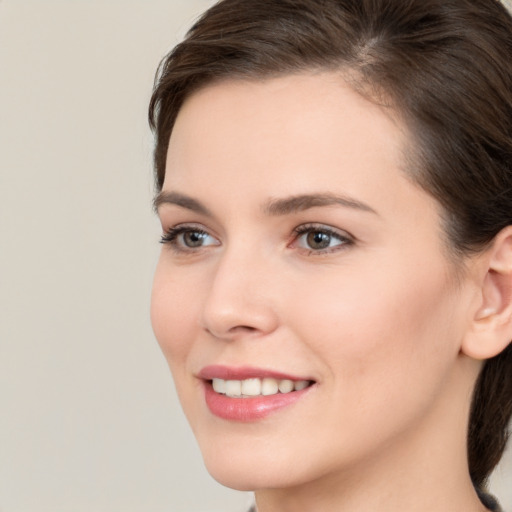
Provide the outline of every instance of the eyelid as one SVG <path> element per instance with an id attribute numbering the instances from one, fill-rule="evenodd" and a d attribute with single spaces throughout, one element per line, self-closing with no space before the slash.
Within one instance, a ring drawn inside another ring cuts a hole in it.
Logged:
<path id="1" fill-rule="evenodd" d="M 322 223 L 306 223 L 300 225 L 293 229 L 291 242 L 287 243 L 287 247 L 297 250 L 308 255 L 313 255 L 320 256 L 346 249 L 349 246 L 354 245 L 356 238 L 348 232 Z M 196 254 L 210 247 L 216 247 L 221 245 L 220 239 L 202 224 L 194 223 L 181 223 L 165 229 L 160 241 L 161 243 L 169 246 L 176 254 Z M 318 249 L 299 246 L 302 236 L 314 232 L 322 233 L 327 235 L 332 239 L 339 242 L 334 245 Z M 187 233 L 198 233 L 213 240 L 213 243 L 202 244 L 197 246 L 189 246 L 180 239 L 180 236 Z"/>
<path id="2" fill-rule="evenodd" d="M 307 223 L 296 227 L 293 231 L 295 236 L 289 246 L 304 251 L 309 255 L 324 255 L 346 249 L 347 247 L 356 244 L 356 238 L 348 232 L 331 226 L 320 223 Z M 302 236 L 312 232 L 324 233 L 340 241 L 340 243 L 333 246 L 322 249 L 310 249 L 303 247 L 297 247 L 298 242 Z"/>
<path id="3" fill-rule="evenodd" d="M 168 245 L 177 253 L 195 253 L 207 247 L 222 245 L 221 244 L 217 236 L 213 235 L 210 231 L 201 224 L 191 223 L 183 223 L 164 229 L 164 232 L 160 240 L 160 243 Z M 177 240 L 179 236 L 188 233 L 195 233 L 193 232 L 206 235 L 214 239 L 216 243 L 212 243 L 195 247 L 188 247 Z"/>

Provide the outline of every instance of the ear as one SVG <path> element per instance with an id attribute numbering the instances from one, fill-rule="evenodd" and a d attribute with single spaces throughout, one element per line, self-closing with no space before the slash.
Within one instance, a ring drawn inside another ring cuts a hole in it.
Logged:
<path id="1" fill-rule="evenodd" d="M 512 226 L 507 226 L 495 238 L 491 247 L 485 252 L 481 262 L 483 266 L 479 283 L 481 298 L 471 321 L 471 327 L 464 337 L 461 349 L 463 353 L 474 359 L 482 360 L 492 358 L 504 350 L 512 340 Z"/>

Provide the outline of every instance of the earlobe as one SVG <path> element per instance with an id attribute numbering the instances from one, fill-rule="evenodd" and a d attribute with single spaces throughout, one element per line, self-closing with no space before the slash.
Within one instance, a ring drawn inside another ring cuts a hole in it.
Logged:
<path id="1" fill-rule="evenodd" d="M 492 358 L 504 350 L 512 340 L 512 226 L 508 226 L 497 235 L 491 247 L 485 252 L 485 256 L 482 260 L 483 268 L 483 279 L 481 279 L 481 300 L 472 320 L 472 324 L 464 338 L 462 346 L 462 351 L 471 358 L 480 360 Z"/>

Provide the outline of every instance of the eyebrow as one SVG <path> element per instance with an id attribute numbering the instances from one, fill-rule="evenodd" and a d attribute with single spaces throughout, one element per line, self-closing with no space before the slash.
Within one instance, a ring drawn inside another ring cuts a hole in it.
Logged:
<path id="1" fill-rule="evenodd" d="M 184 194 L 176 192 L 165 192 L 161 191 L 153 200 L 153 209 L 157 212 L 160 206 L 164 204 L 173 204 L 200 214 L 208 216 L 212 216 L 211 212 L 200 202 Z"/>
<path id="2" fill-rule="evenodd" d="M 328 193 L 319 193 L 317 194 L 306 194 L 277 199 L 272 199 L 263 207 L 263 211 L 266 215 L 273 216 L 279 216 L 304 211 L 316 207 L 320 207 L 340 205 L 349 208 L 371 213 L 378 215 L 376 211 L 367 204 L 353 198 L 347 196 Z M 161 191 L 155 198 L 153 202 L 154 211 L 158 211 L 159 207 L 164 204 L 173 204 L 200 214 L 212 217 L 212 213 L 202 203 L 191 197 L 178 192 L 165 192 Z"/>
<path id="3" fill-rule="evenodd" d="M 298 195 L 287 198 L 279 199 L 272 199 L 264 208 L 265 213 L 272 216 L 286 215 L 291 213 L 295 213 L 316 207 L 320 207 L 340 205 L 349 208 L 371 213 L 378 215 L 376 211 L 368 205 L 351 197 L 329 193 L 321 193 L 317 194 L 312 194 Z"/>

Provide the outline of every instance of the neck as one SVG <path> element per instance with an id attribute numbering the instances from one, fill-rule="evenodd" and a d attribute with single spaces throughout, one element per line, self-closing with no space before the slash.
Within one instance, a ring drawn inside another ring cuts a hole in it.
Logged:
<path id="1" fill-rule="evenodd" d="M 435 405 L 429 414 L 406 432 L 401 432 L 377 453 L 372 453 L 367 459 L 328 474 L 314 481 L 284 489 L 263 489 L 255 492 L 258 512 L 351 512 L 367 512 L 371 510 L 390 512 L 413 510 L 417 512 L 451 512 L 456 509 L 471 512 L 485 512 L 485 508 L 481 503 L 471 483 L 467 462 L 466 436 L 472 386 L 468 384 L 465 395 L 460 394 L 460 386 L 448 386 L 448 390 Z M 449 390 L 459 387 L 455 394 Z M 460 396 L 466 396 L 467 400 L 461 400 Z"/>
<path id="2" fill-rule="evenodd" d="M 326 478 L 297 487 L 286 489 L 261 490 L 256 492 L 256 500 L 258 512 L 327 512 L 367 512 L 371 510 L 382 512 L 391 512 L 411 510 L 418 512 L 452 512 L 456 510 L 463 510 L 467 512 L 483 512 L 485 509 L 478 498 L 467 474 L 467 470 L 462 469 L 458 472 L 448 472 L 442 466 L 434 468 L 430 460 L 426 459 L 425 463 L 414 466 L 397 464 L 394 470 L 382 471 L 378 464 L 352 471 L 348 474 L 339 474 L 334 477 Z M 453 464 L 446 463 L 453 468 Z"/>

